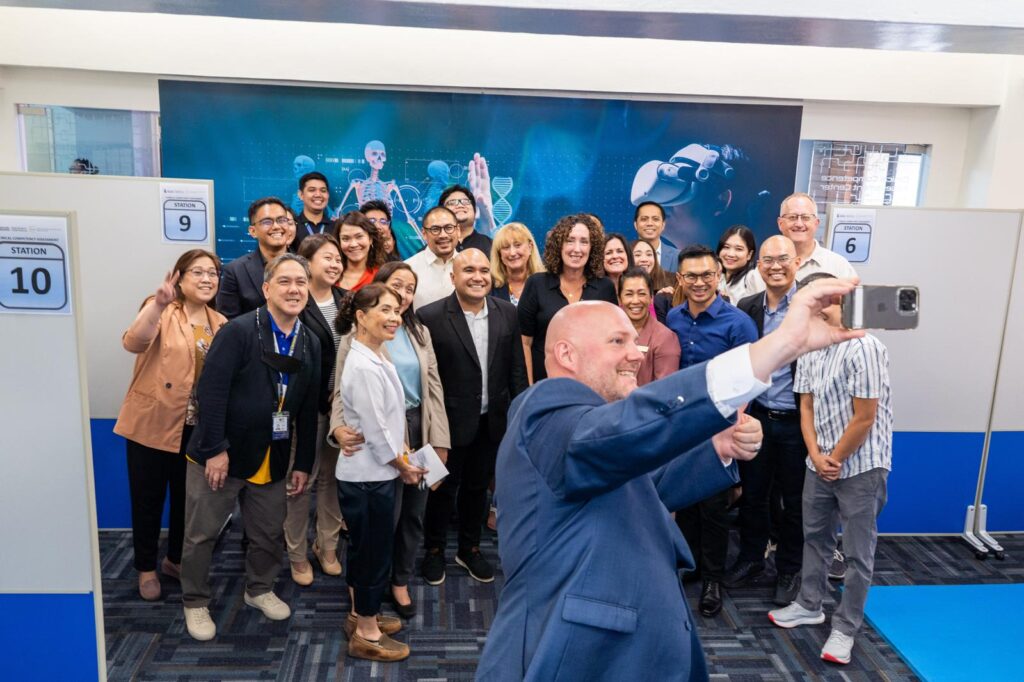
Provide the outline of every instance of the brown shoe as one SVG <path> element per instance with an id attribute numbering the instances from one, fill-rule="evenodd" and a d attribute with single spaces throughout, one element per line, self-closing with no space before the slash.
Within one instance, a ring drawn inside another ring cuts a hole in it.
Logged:
<path id="1" fill-rule="evenodd" d="M 308 586 L 313 583 L 314 577 L 312 566 L 307 560 L 300 563 L 290 562 L 291 572 L 291 576 L 294 582 L 301 586 Z"/>
<path id="2" fill-rule="evenodd" d="M 377 624 L 382 633 L 389 635 L 397 634 L 402 628 L 402 624 L 400 619 L 392 616 L 377 614 Z M 350 613 L 344 624 L 343 629 L 347 638 L 351 639 L 356 629 L 357 623 L 357 619 L 355 615 Z"/>
<path id="3" fill-rule="evenodd" d="M 410 653 L 409 646 L 391 638 L 386 634 L 382 634 L 379 640 L 374 642 L 353 634 L 348 643 L 348 655 L 357 658 L 384 662 L 399 661 L 406 659 Z"/>
<path id="4" fill-rule="evenodd" d="M 153 576 L 144 580 L 140 579 L 138 590 L 141 598 L 147 601 L 155 601 L 160 599 L 161 595 L 161 586 L 159 580 Z"/>
<path id="5" fill-rule="evenodd" d="M 173 563 L 166 556 L 162 561 L 160 570 L 163 575 L 176 580 L 180 580 L 181 565 Z"/>
<path id="6" fill-rule="evenodd" d="M 329 562 L 325 560 L 325 554 L 315 542 L 312 547 L 312 554 L 317 560 L 323 573 L 332 576 L 340 576 L 342 573 L 342 564 L 337 558 L 337 553 L 335 550 L 335 558 L 333 562 Z"/>

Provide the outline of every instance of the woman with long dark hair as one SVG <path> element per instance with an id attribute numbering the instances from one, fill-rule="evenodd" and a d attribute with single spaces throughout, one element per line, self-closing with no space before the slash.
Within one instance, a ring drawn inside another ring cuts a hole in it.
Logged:
<path id="1" fill-rule="evenodd" d="M 715 252 L 722 265 L 724 275 L 720 280 L 719 292 L 735 305 L 740 299 L 749 294 L 747 275 L 755 268 L 757 260 L 756 242 L 753 232 L 746 226 L 738 224 L 730 227 L 722 234 Z"/>

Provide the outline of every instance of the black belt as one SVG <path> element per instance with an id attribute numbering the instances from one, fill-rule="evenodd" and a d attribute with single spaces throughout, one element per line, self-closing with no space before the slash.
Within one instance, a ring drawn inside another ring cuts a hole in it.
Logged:
<path id="1" fill-rule="evenodd" d="M 759 414 L 773 421 L 787 421 L 798 420 L 800 415 L 799 410 L 782 410 L 767 408 L 756 402 L 751 403 L 750 414 Z"/>

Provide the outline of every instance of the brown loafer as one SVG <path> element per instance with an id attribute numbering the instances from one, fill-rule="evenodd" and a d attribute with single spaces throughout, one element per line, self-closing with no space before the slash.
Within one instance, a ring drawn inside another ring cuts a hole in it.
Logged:
<path id="1" fill-rule="evenodd" d="M 180 580 L 180 574 L 181 568 L 180 564 L 175 564 L 165 557 L 162 562 L 160 570 L 163 575 L 176 580 Z"/>
<path id="2" fill-rule="evenodd" d="M 335 550 L 335 560 L 332 562 L 327 562 L 324 557 L 324 554 L 315 542 L 312 547 L 312 553 L 318 562 L 323 573 L 332 576 L 340 576 L 342 573 L 342 566 L 340 562 L 337 558 L 337 553 Z"/>
<path id="3" fill-rule="evenodd" d="M 150 578 L 139 582 L 139 593 L 142 599 L 148 601 L 155 601 L 160 599 L 161 595 L 161 586 L 159 580 L 155 578 Z"/>
<path id="4" fill-rule="evenodd" d="M 410 653 L 408 645 L 397 641 L 384 634 L 375 642 L 363 638 L 355 634 L 349 639 L 348 648 L 348 655 L 357 658 L 385 662 L 400 661 L 406 659 Z"/>
<path id="5" fill-rule="evenodd" d="M 308 586 L 312 584 L 314 580 L 314 575 L 312 567 L 308 560 L 298 564 L 290 561 L 291 575 L 294 582 L 301 586 Z"/>
<path id="6" fill-rule="evenodd" d="M 377 614 L 377 624 L 382 633 L 386 635 L 392 635 L 398 633 L 402 628 L 402 624 L 400 619 L 392 616 Z M 355 615 L 350 613 L 344 624 L 343 629 L 347 638 L 351 639 L 356 629 L 357 623 L 357 619 Z"/>

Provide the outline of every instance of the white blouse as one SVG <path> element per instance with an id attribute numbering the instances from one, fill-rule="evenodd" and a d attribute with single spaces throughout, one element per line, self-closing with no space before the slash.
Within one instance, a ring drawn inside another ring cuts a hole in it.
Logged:
<path id="1" fill-rule="evenodd" d="M 404 450 L 404 437 L 406 425 L 404 392 L 394 365 L 376 354 L 361 342 L 353 340 L 342 371 L 340 395 L 343 402 L 346 424 L 363 434 L 365 442 L 353 456 L 339 455 L 335 473 L 337 480 L 349 482 L 370 482 L 392 480 L 398 477 L 398 470 L 388 464 Z"/>

